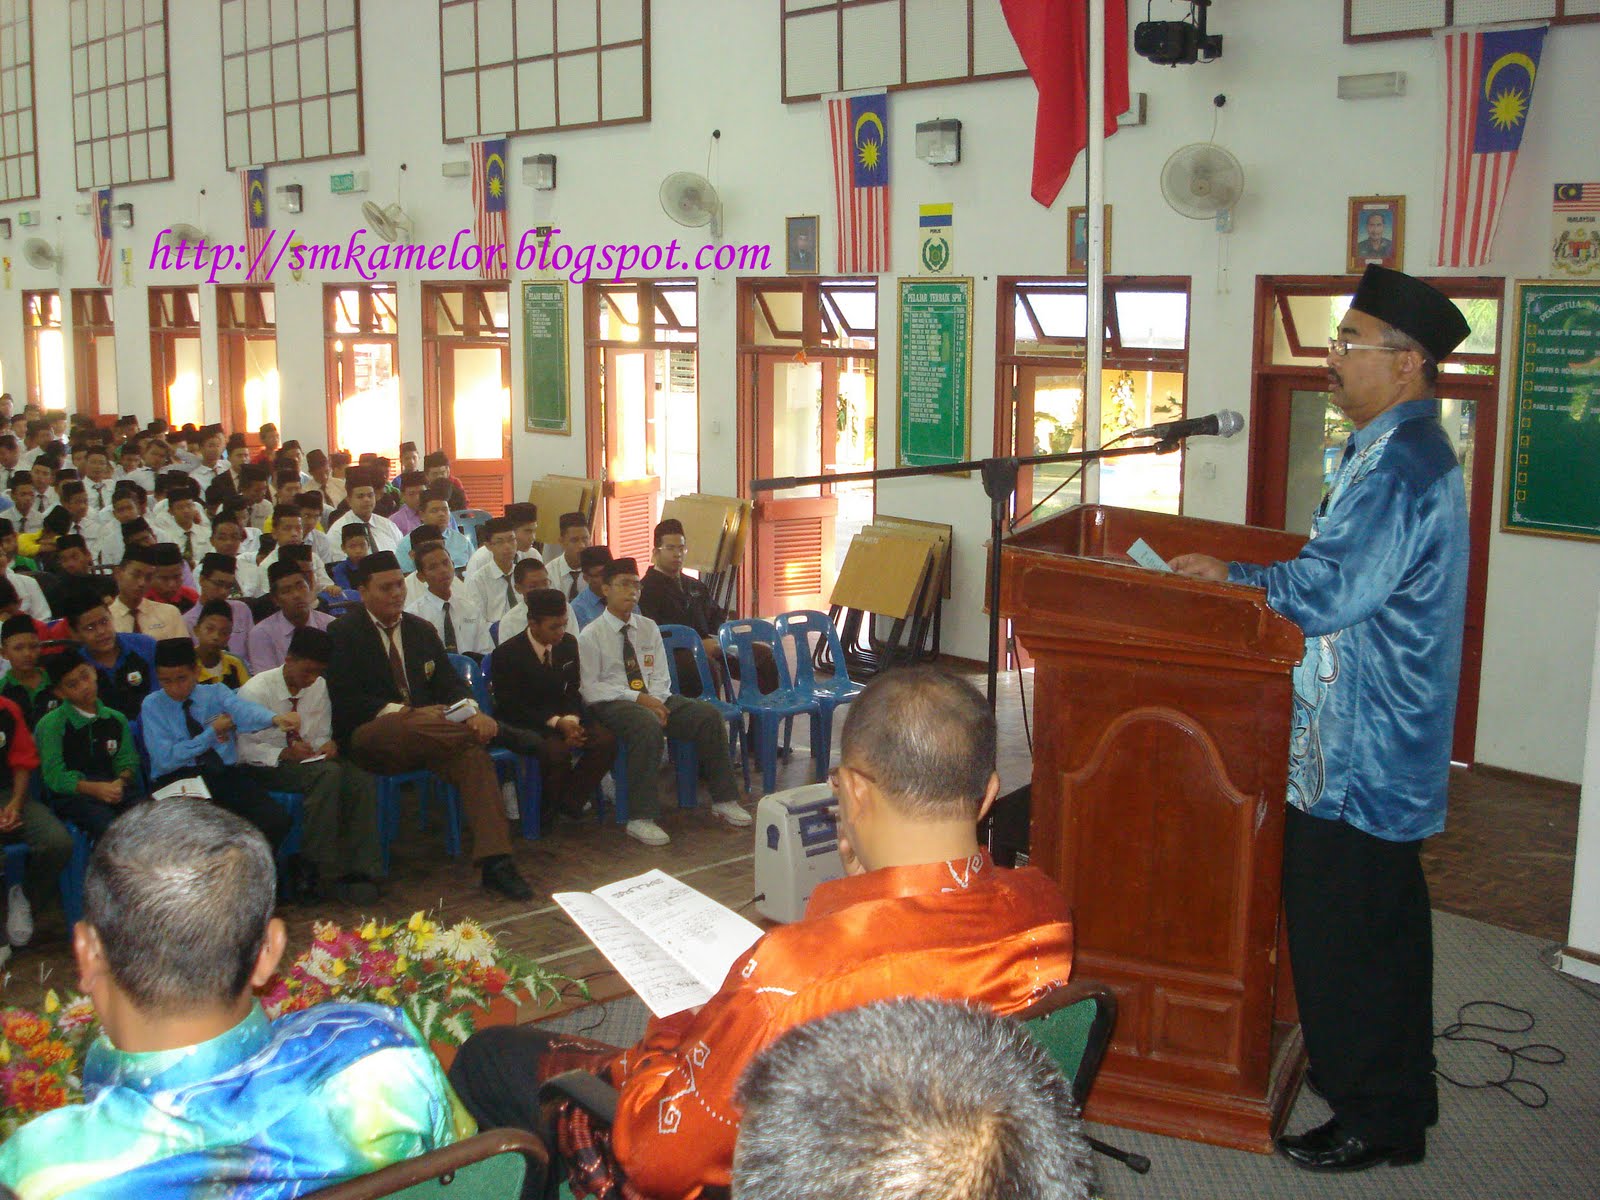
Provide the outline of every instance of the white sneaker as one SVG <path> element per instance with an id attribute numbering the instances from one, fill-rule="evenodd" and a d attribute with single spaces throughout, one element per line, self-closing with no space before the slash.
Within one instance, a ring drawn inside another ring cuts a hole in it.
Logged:
<path id="1" fill-rule="evenodd" d="M 735 802 L 720 802 L 712 805 L 711 812 L 731 827 L 741 828 L 750 826 L 753 822 L 751 815 L 743 808 Z"/>
<path id="2" fill-rule="evenodd" d="M 31 940 L 34 933 L 34 924 L 31 906 L 20 885 L 13 885 L 9 890 L 7 898 L 8 909 L 6 927 L 8 942 L 14 946 L 26 946 Z"/>
<path id="3" fill-rule="evenodd" d="M 602 800 L 608 804 L 614 805 L 616 797 L 615 783 L 611 774 L 603 776 L 599 788 Z"/>
<path id="4" fill-rule="evenodd" d="M 514 821 L 518 820 L 520 816 L 520 808 L 519 799 L 514 781 L 509 780 L 502 782 L 501 793 L 505 814 L 508 819 Z"/>
<path id="5" fill-rule="evenodd" d="M 671 837 L 653 820 L 632 820 L 627 823 L 625 830 L 627 835 L 649 846 L 663 846 L 669 844 Z"/>

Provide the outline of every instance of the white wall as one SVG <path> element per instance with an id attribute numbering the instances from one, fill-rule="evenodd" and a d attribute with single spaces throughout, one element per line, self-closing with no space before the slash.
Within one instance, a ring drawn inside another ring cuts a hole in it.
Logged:
<path id="1" fill-rule="evenodd" d="M 1113 270 L 1192 276 L 1189 410 L 1248 409 L 1255 275 L 1340 273 L 1348 195 L 1407 195 L 1406 266 L 1425 273 L 1436 231 L 1436 155 L 1442 127 L 1434 47 L 1426 40 L 1343 46 L 1338 5 L 1321 0 L 1236 0 L 1213 13 L 1227 50 L 1218 63 L 1170 70 L 1133 60 L 1132 89 L 1149 93 L 1149 122 L 1107 142 L 1107 198 L 1114 206 Z M 512 160 L 540 151 L 559 155 L 559 190 L 534 194 L 512 169 L 512 234 L 552 219 L 569 241 L 663 241 L 686 232 L 660 212 L 656 187 L 670 170 L 703 170 L 711 128 L 723 130 L 714 176 L 725 201 L 727 242 L 772 242 L 780 268 L 783 215 L 821 213 L 824 267 L 833 259 L 831 176 L 823 106 L 779 102 L 777 6 L 752 0 L 654 0 L 651 124 L 513 139 Z M 956 271 L 976 276 L 972 416 L 974 455 L 992 450 L 996 274 L 1057 274 L 1065 265 L 1065 208 L 1082 194 L 1082 165 L 1052 211 L 1027 199 L 1035 90 L 1024 80 L 905 92 L 891 98 L 895 263 L 912 274 L 918 203 L 954 202 Z M 1497 533 L 1493 536 L 1478 754 L 1483 762 L 1571 781 L 1580 777 L 1600 574 L 1600 547 Z M 446 238 L 471 219 L 468 180 L 442 180 L 438 164 L 466 152 L 439 142 L 437 21 L 430 0 L 395 0 L 363 7 L 366 157 L 271 169 L 268 184 L 303 183 L 307 211 L 272 218 L 307 241 L 343 240 L 359 218 L 360 198 L 329 196 L 327 174 L 356 165 L 371 171 L 373 201 L 394 200 L 398 163 L 408 163 L 400 195 L 424 238 Z M 128 411 L 151 411 L 143 287 L 167 281 L 145 268 L 155 231 L 183 219 L 230 238 L 243 232 L 237 179 L 222 168 L 217 15 L 206 0 L 171 0 L 176 180 L 120 190 L 137 208 L 131 285 L 117 281 L 119 386 Z M 1573 26 L 1551 34 L 1495 260 L 1480 272 L 1513 279 L 1543 272 L 1551 183 L 1600 177 L 1600 144 L 1584 121 L 1600 51 L 1600 26 Z M 36 5 L 40 126 L 45 222 L 60 217 L 69 256 L 61 279 L 28 270 L 12 241 L 13 288 L 94 286 L 90 218 L 75 215 L 63 5 Z M 908 516 L 941 511 L 957 525 L 956 599 L 945 621 L 945 650 L 981 659 L 986 635 L 979 604 L 987 506 L 977 479 L 884 483 L 879 510 Z M 701 488 L 726 493 L 735 485 L 734 278 L 700 278 Z M 319 276 L 277 280 L 285 434 L 325 444 Z M 1216 120 L 1216 139 L 1242 159 L 1248 184 L 1229 237 L 1173 213 L 1159 197 L 1159 168 L 1175 147 L 1208 138 Z M 1237 521 L 1244 513 L 1246 438 L 1196 443 L 1188 458 L 1187 513 Z M 574 302 L 571 335 L 575 432 L 571 439 L 516 433 L 513 454 L 517 492 L 535 475 L 583 468 L 581 331 Z M 399 278 L 406 435 L 420 433 L 422 388 L 417 276 Z M 891 276 L 880 294 L 879 459 L 893 465 L 895 352 Z M 911 154 L 913 125 L 939 115 L 963 120 L 963 163 L 955 168 L 930 168 Z M 1333 99 L 1337 74 L 1396 69 L 1409 73 L 1407 97 L 1347 104 Z M 20 301 L 0 296 L 0 356 L 10 390 L 22 390 Z M 522 385 L 514 353 L 513 396 Z"/>
<path id="2" fill-rule="evenodd" d="M 1596 647 L 1592 674 L 1586 756 L 1574 870 L 1574 884 L 1567 947 L 1585 952 L 1591 958 L 1600 955 L 1600 628 L 1597 628 Z M 1563 969 L 1600 983 L 1600 963 L 1563 955 Z"/>

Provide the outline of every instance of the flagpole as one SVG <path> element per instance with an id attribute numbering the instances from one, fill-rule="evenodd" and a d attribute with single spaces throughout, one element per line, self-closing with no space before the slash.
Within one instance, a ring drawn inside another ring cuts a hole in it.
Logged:
<path id="1" fill-rule="evenodd" d="M 1086 354 L 1083 403 L 1085 451 L 1094 451 L 1102 445 L 1099 412 L 1105 323 L 1104 304 L 1104 231 L 1105 59 L 1105 0 L 1090 0 L 1085 6 L 1087 14 L 1087 36 L 1086 55 L 1088 63 L 1086 241 Z M 1091 459 L 1084 476 L 1082 493 L 1085 503 L 1099 502 L 1099 464 Z M 1098 415 L 1094 421 L 1089 419 L 1091 413 Z"/>

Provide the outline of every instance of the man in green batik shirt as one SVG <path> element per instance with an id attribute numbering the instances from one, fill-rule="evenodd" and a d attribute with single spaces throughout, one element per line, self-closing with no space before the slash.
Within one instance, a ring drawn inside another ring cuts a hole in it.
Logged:
<path id="1" fill-rule="evenodd" d="M 274 973 L 287 942 L 283 922 L 273 917 L 275 866 L 265 838 L 248 822 L 209 802 L 177 799 L 144 803 L 114 822 L 96 846 L 85 886 L 84 918 L 73 935 L 77 969 L 104 1027 L 83 1065 L 85 1102 L 37 1117 L 0 1147 L 0 1180 L 26 1200 L 217 1196 L 261 1200 L 302 1195 L 452 1143 L 476 1130 L 410 1021 L 400 1010 L 367 1004 L 326 1003 L 269 1023 L 252 993 Z"/>

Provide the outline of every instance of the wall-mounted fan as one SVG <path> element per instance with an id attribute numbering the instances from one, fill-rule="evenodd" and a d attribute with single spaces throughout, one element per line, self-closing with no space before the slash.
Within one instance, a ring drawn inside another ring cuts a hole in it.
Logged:
<path id="1" fill-rule="evenodd" d="M 365 201 L 362 205 L 363 216 L 373 231 L 381 240 L 391 243 L 413 236 L 415 229 L 413 221 L 397 202 L 382 207 L 372 201 Z"/>
<path id="2" fill-rule="evenodd" d="M 1238 159 L 1226 149 L 1209 142 L 1184 145 L 1169 157 L 1161 172 L 1161 191 L 1168 204 L 1181 215 L 1197 220 L 1216 219 L 1220 231 L 1228 228 L 1228 215 L 1244 193 L 1244 173 Z"/>
<path id="3" fill-rule="evenodd" d="M 720 198 L 715 188 L 705 176 L 691 172 L 673 172 L 662 182 L 659 195 L 663 210 L 677 223 L 690 227 L 710 226 L 711 235 L 714 240 L 720 237 L 722 208 Z"/>
<path id="4" fill-rule="evenodd" d="M 60 271 L 62 257 L 60 251 L 43 238 L 34 237 L 27 240 L 23 247 L 23 255 L 29 266 L 42 270 Z"/>
<path id="5" fill-rule="evenodd" d="M 181 241 L 191 248 L 196 247 L 207 240 L 207 236 L 204 230 L 195 225 L 187 223 L 175 223 L 166 231 L 165 244 L 168 248 L 175 249 Z"/>

